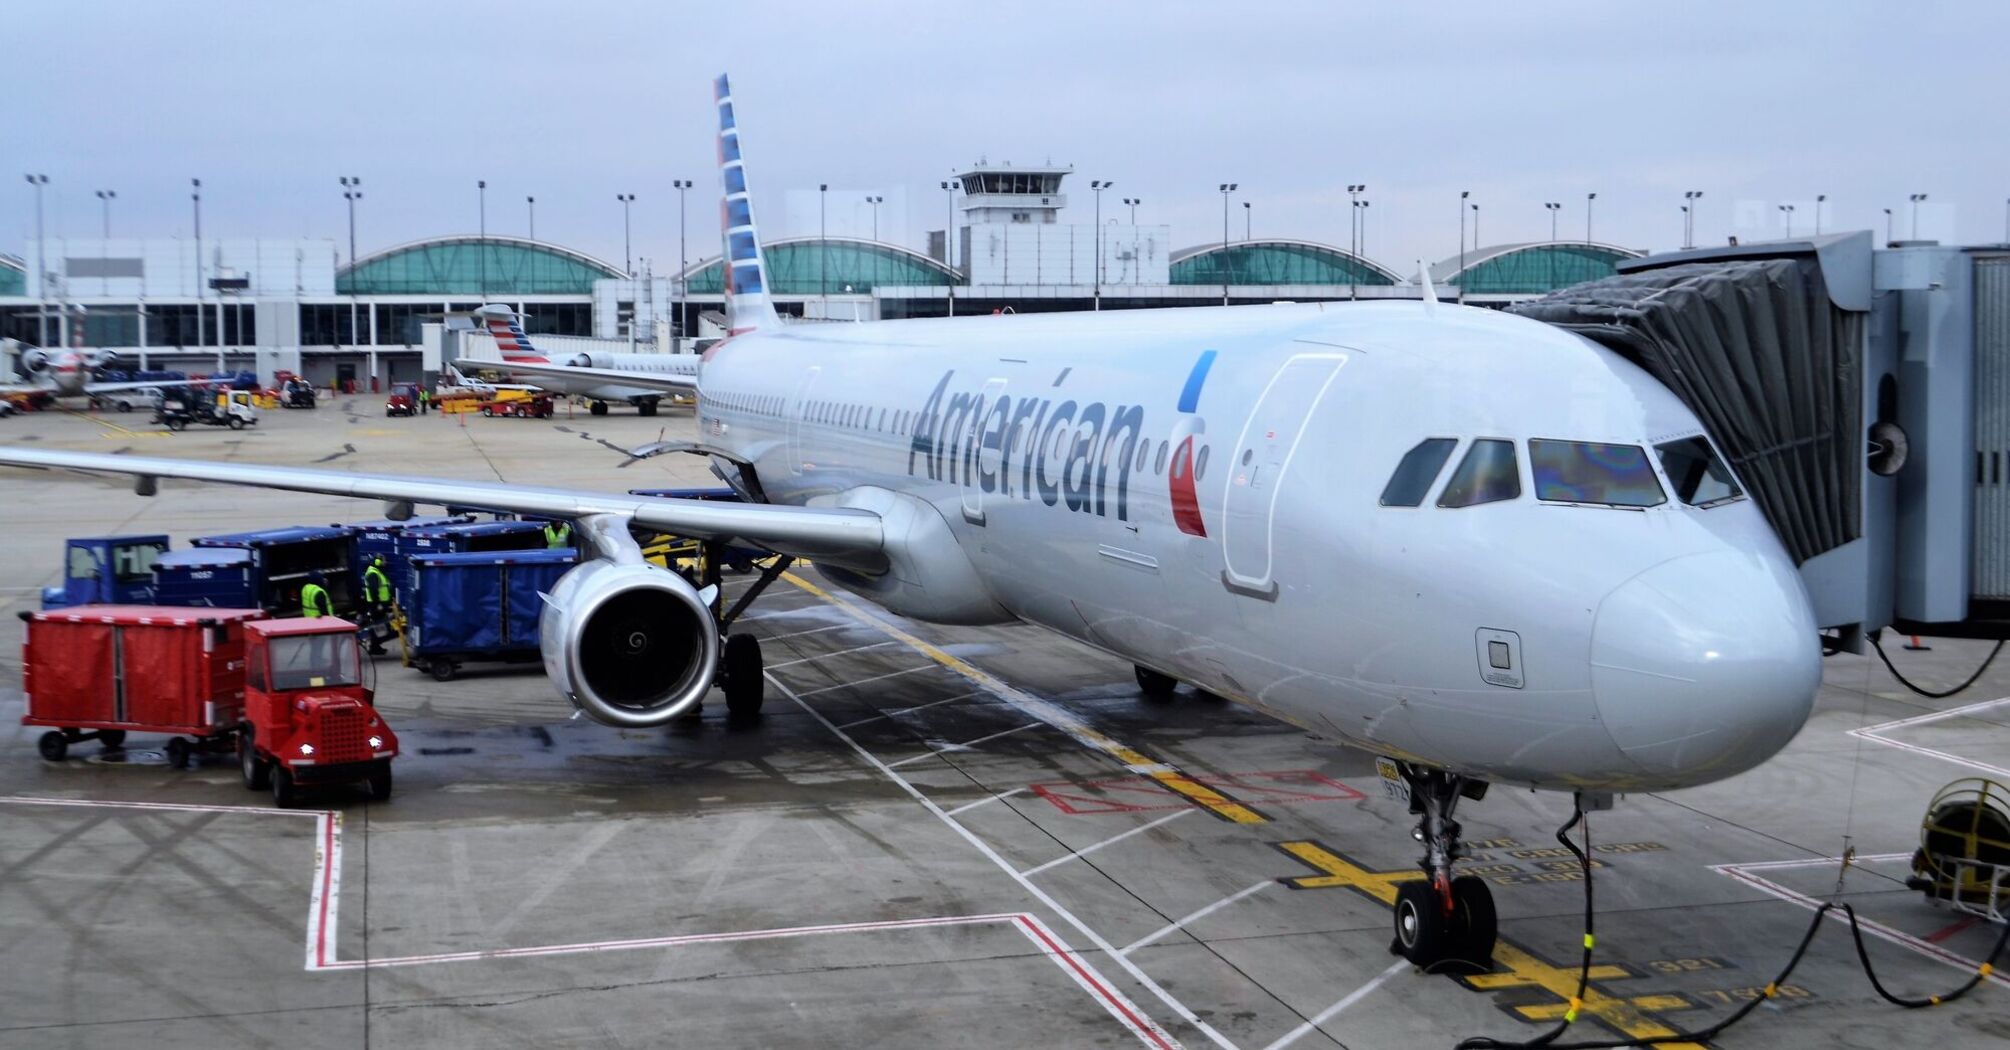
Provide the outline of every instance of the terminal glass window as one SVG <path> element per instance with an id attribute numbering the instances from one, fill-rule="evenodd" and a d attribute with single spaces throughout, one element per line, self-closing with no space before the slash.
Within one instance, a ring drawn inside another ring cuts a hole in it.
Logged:
<path id="1" fill-rule="evenodd" d="M 1667 500 L 1642 448 L 1630 445 L 1536 439 L 1528 442 L 1537 498 L 1545 501 L 1630 507 L 1647 507 L 1661 504 Z"/>
<path id="2" fill-rule="evenodd" d="M 1655 446 L 1662 466 L 1679 499 L 1687 504 L 1706 508 L 1742 498 L 1743 492 L 1727 467 L 1705 437 L 1699 435 Z"/>
<path id="3" fill-rule="evenodd" d="M 1517 499 L 1521 492 L 1513 442 L 1499 439 L 1482 439 L 1474 442 L 1438 500 L 1436 505 L 1442 508 L 1462 508 L 1486 503 Z"/>
<path id="4" fill-rule="evenodd" d="M 1457 444 L 1453 438 L 1428 438 L 1409 450 L 1403 457 L 1381 495 L 1380 504 L 1386 507 L 1415 507 L 1420 505 Z"/>
<path id="5" fill-rule="evenodd" d="M 269 644 L 272 687 L 278 691 L 359 685 L 361 681 L 359 652 L 355 634 L 347 632 L 274 637 Z"/>

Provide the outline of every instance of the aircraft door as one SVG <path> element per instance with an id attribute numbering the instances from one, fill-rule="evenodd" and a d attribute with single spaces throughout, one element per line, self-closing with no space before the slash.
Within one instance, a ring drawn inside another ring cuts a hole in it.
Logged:
<path id="1" fill-rule="evenodd" d="M 805 453 L 803 439 L 803 432 L 809 408 L 809 399 L 821 371 L 821 366 L 812 366 L 807 371 L 798 388 L 788 424 L 788 456 L 791 474 L 800 475 L 805 465 Z"/>
<path id="2" fill-rule="evenodd" d="M 963 434 L 958 435 L 952 447 L 957 463 L 963 518 L 974 525 L 985 525 L 983 496 L 985 479 L 997 479 L 1002 466 L 1006 433 L 988 433 L 987 422 L 1007 383 L 1004 378 L 991 378 L 986 382 Z"/>
<path id="3" fill-rule="evenodd" d="M 1291 461 L 1312 414 L 1345 363 L 1348 355 L 1336 353 L 1295 354 L 1281 367 L 1264 390 L 1221 469 L 1225 487 L 1222 532 L 1224 563 L 1223 582 L 1230 590 L 1271 601 L 1277 594 L 1273 546 L 1274 519 L 1276 504 Z"/>

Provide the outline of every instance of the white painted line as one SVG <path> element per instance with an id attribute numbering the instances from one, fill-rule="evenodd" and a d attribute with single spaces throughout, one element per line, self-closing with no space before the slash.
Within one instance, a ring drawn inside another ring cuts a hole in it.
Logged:
<path id="1" fill-rule="evenodd" d="M 944 754 L 970 751 L 980 744 L 1029 729 L 1044 725 L 1044 722 L 1036 721 L 957 744 L 952 744 L 921 754 L 886 764 L 889 769 L 939 756 Z"/>
<path id="2" fill-rule="evenodd" d="M 2010 780 L 2010 769 L 1989 764 L 1949 752 L 1889 738 L 1885 733 L 1909 727 L 1965 716 L 2010 702 L 2009 697 L 1965 705 L 1948 710 L 1900 719 L 1847 731 L 1848 735 L 1889 747 L 1945 761 L 1977 770 L 1996 778 Z"/>
<path id="3" fill-rule="evenodd" d="M 846 689 L 926 670 L 935 669 L 937 665 L 925 664 L 914 667 L 872 676 L 863 679 L 822 687 L 804 692 L 804 696 L 816 695 L 842 689 Z"/>
<path id="4" fill-rule="evenodd" d="M 1115 954 L 1114 947 L 1075 914 L 1017 870 L 980 837 L 950 817 L 925 794 L 800 698 L 771 674 L 769 680 L 808 714 L 846 744 L 864 762 L 878 770 L 933 815 L 944 823 L 1036 899 L 1078 931 L 1096 949 L 1109 954 L 1126 973 L 1187 1022 L 1202 1032 L 1216 1045 L 1226 1050 L 1237 1050 L 1236 1045 L 1129 960 Z M 1141 1013 L 1139 1018 L 1168 1045 L 1178 1045 Z M 1121 1002 L 1127 1002 L 1112 988 L 1109 993 Z"/>
<path id="5" fill-rule="evenodd" d="M 1189 924 L 1275 884 L 1275 880 L 1266 879 L 1229 896 L 1214 902 L 1179 919 L 1126 946 L 1119 951 L 1119 955 L 1126 956 L 1139 949 L 1185 927 Z"/>
<path id="6" fill-rule="evenodd" d="M 1009 791 L 993 794 L 984 798 L 957 807 L 946 812 L 947 816 L 953 817 L 963 812 L 1025 792 L 1027 788 L 1016 788 Z"/>
<path id="7" fill-rule="evenodd" d="M 846 649 L 812 655 L 798 659 L 767 665 L 766 670 L 771 671 L 790 666 L 817 661 L 848 654 L 895 644 L 894 639 L 869 644 Z"/>
<path id="8" fill-rule="evenodd" d="M 889 710 L 840 725 L 839 729 L 846 729 L 887 718 L 895 718 L 944 704 L 966 699 L 983 694 L 985 690 L 973 690 L 924 704 L 903 708 Z M 833 686 L 798 694 L 805 697 L 837 688 Z"/>
<path id="9" fill-rule="evenodd" d="M 833 624 L 820 627 L 770 636 L 762 637 L 760 641 L 767 642 L 777 641 L 852 627 L 852 624 Z"/>
<path id="10" fill-rule="evenodd" d="M 1309 1033 L 1359 1001 L 1389 979 L 1413 965 L 1405 958 L 1394 963 L 1384 971 L 1332 1005 L 1267 1046 L 1263 1050 L 1280 1050 Z"/>
<path id="11" fill-rule="evenodd" d="M 1842 861 L 1837 856 L 1786 861 L 1715 865 L 1711 869 L 1749 885 L 1773 897 L 1796 904 L 1810 911 L 1818 910 L 1822 901 L 1757 875 L 1755 871 L 1838 865 Z M 1978 970 L 1983 961 L 1962 956 L 1932 943 L 1858 914 L 1858 922 L 1865 932 L 1971 974 Z M 1853 863 L 1858 866 L 1874 862 L 1891 862 L 1908 860 L 1911 854 L 1893 853 L 1856 857 Z M 1985 980 L 2010 989 L 2010 975 L 1993 971 Z M 1828 918 L 1848 926 L 1848 916 L 1839 909 L 1828 912 Z"/>
<path id="12" fill-rule="evenodd" d="M 1028 877 L 1038 874 L 1061 864 L 1080 858 L 1110 845 L 1197 811 L 1193 808 L 1183 808 L 1107 839 L 1098 842 L 1017 874 Z"/>

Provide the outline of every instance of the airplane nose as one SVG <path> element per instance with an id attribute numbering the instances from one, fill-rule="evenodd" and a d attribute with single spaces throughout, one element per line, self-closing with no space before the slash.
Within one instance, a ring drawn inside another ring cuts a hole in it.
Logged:
<path id="1" fill-rule="evenodd" d="M 1766 760 L 1791 740 L 1808 718 L 1823 675 L 1817 628 L 1800 578 L 1784 558 L 1731 552 L 1714 552 L 1677 557 L 1627 580 L 1603 598 L 1594 619 L 1591 649 L 1592 680 L 1599 711 L 1614 742 L 1658 786 L 1696 785 L 1734 775 Z"/>

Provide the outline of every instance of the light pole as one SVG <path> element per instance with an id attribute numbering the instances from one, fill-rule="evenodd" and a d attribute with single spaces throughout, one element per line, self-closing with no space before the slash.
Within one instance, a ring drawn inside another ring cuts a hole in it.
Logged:
<path id="1" fill-rule="evenodd" d="M 36 283 L 38 303 L 38 346 L 47 347 L 47 291 L 46 287 L 48 272 L 46 257 L 46 243 L 44 234 L 43 191 L 49 180 L 47 174 L 25 174 L 26 181 L 35 189 L 36 209 L 37 266 Z"/>
<path id="2" fill-rule="evenodd" d="M 1459 270 L 1462 279 L 1465 266 L 1466 248 L 1466 224 L 1467 204 L 1470 191 L 1461 191 L 1460 195 L 1459 216 L 1460 237 L 1459 258 Z"/>
<path id="3" fill-rule="evenodd" d="M 1684 239 L 1683 248 L 1694 248 L 1694 222 L 1697 206 L 1695 202 L 1703 196 L 1702 191 L 1685 191 L 1684 198 L 1687 203 L 1683 209 L 1685 217 L 1684 228 Z"/>
<path id="4" fill-rule="evenodd" d="M 1919 204 L 1927 199 L 1928 195 L 1924 193 L 1916 193 L 1910 195 L 1909 199 L 1911 203 L 1911 230 L 1910 237 L 1914 240 L 1918 240 L 1918 218 Z"/>
<path id="5" fill-rule="evenodd" d="M 1349 184 L 1346 189 L 1350 196 L 1350 234 L 1349 253 L 1359 258 L 1359 246 L 1358 223 L 1360 215 L 1359 208 L 1359 194 L 1366 190 L 1364 184 Z"/>
<path id="6" fill-rule="evenodd" d="M 875 246 L 873 257 L 874 262 L 872 280 L 873 290 L 877 289 L 879 277 L 879 253 L 877 249 L 879 231 L 878 226 L 878 207 L 884 200 L 883 196 L 869 195 L 865 199 L 872 207 L 872 240 Z"/>
<path id="7" fill-rule="evenodd" d="M 1826 200 L 1826 194 L 1818 194 L 1816 198 L 1815 223 L 1815 235 L 1820 237 L 1822 230 L 1823 206 Z"/>
<path id="8" fill-rule="evenodd" d="M 1795 210 L 1795 206 L 1791 204 L 1780 204 L 1777 209 L 1784 215 L 1785 221 L 1785 229 L 1787 239 L 1791 239 L 1793 235 L 1792 231 L 1793 215 Z"/>
<path id="9" fill-rule="evenodd" d="M 1593 209 L 1596 196 L 1596 192 L 1589 192 L 1586 199 L 1586 243 L 1593 243 Z"/>
<path id="10" fill-rule="evenodd" d="M 197 308 L 197 345 L 204 345 L 204 317 L 205 303 L 203 273 L 201 222 L 201 182 L 199 178 L 191 178 L 192 190 L 191 194 L 194 224 L 196 290 Z M 220 332 L 219 345 L 223 341 Z"/>
<path id="11" fill-rule="evenodd" d="M 820 231 L 819 248 L 820 293 L 824 303 L 824 319 L 829 320 L 827 269 L 828 254 L 825 201 L 829 184 L 819 183 L 819 227 Z"/>
<path id="12" fill-rule="evenodd" d="M 526 196 L 528 224 L 528 240 L 535 241 L 535 196 Z"/>
<path id="13" fill-rule="evenodd" d="M 351 334 L 353 343 L 357 324 L 356 276 L 355 272 L 356 256 L 356 219 L 355 214 L 356 202 L 364 197 L 359 188 L 361 183 L 360 177 L 338 177 L 339 184 L 343 187 L 343 195 L 347 207 L 350 256 L 351 280 Z"/>
<path id="14" fill-rule="evenodd" d="M 1245 243 L 1252 241 L 1251 230 L 1251 225 L 1252 203 L 1248 201 L 1242 202 L 1245 212 Z"/>
<path id="15" fill-rule="evenodd" d="M 1092 181 L 1091 186 L 1095 199 L 1095 243 L 1096 259 L 1093 271 L 1093 309 L 1100 311 L 1100 283 L 1103 273 L 1103 232 L 1100 217 L 1100 193 L 1113 186 L 1113 181 Z"/>
<path id="16" fill-rule="evenodd" d="M 687 292 L 685 274 L 688 267 L 686 232 L 686 192 L 694 186 L 692 180 L 673 179 L 673 188 L 677 189 L 679 196 L 679 212 L 680 222 L 679 255 L 680 263 L 678 273 L 676 315 L 673 327 L 673 348 L 681 349 L 681 340 Z"/>
<path id="17" fill-rule="evenodd" d="M 1228 307 L 1230 290 L 1229 275 L 1229 260 L 1227 254 L 1229 239 L 1228 225 L 1229 221 L 1229 194 L 1237 189 L 1237 183 L 1221 183 L 1219 187 L 1223 203 L 1223 252 L 1220 263 L 1223 287 L 1223 305 Z"/>
<path id="18" fill-rule="evenodd" d="M 939 183 L 945 193 L 948 220 L 944 234 L 944 263 L 951 271 L 947 288 L 947 308 L 948 316 L 954 317 L 954 293 L 956 274 L 954 259 L 954 241 L 953 237 L 955 226 L 954 194 L 961 186 L 960 180 L 952 179 Z"/>
<path id="19" fill-rule="evenodd" d="M 480 296 L 484 305 L 487 301 L 486 264 L 487 260 L 486 241 L 486 180 L 478 180 L 478 237 L 477 248 L 480 265 Z"/>
<path id="20" fill-rule="evenodd" d="M 1550 250 L 1547 254 L 1549 261 L 1549 282 L 1550 290 L 1554 291 L 1556 287 L 1556 255 L 1557 227 L 1558 217 L 1563 204 L 1559 202 L 1546 202 L 1544 206 L 1551 216 L 1552 229 Z"/>
<path id="21" fill-rule="evenodd" d="M 1480 242 L 1479 223 L 1479 218 L 1480 206 L 1475 202 L 1471 207 L 1473 215 L 1473 244 L 1475 253 Z"/>
<path id="22" fill-rule="evenodd" d="M 1123 203 L 1129 207 L 1130 211 L 1130 223 L 1134 228 L 1136 224 L 1136 209 L 1138 205 L 1142 203 L 1140 198 L 1123 198 Z"/>
<path id="23" fill-rule="evenodd" d="M 115 191 L 104 189 L 94 191 L 97 198 L 101 201 L 103 238 L 108 241 L 110 237 L 109 209 L 110 201 L 116 198 Z"/>
<path id="24" fill-rule="evenodd" d="M 1882 210 L 1887 222 L 1887 246 L 1894 242 L 1893 223 L 1893 209 L 1889 208 L 1883 208 Z"/>
<path id="25" fill-rule="evenodd" d="M 637 196 L 631 193 L 617 193 L 617 201 L 623 204 L 624 226 L 624 274 L 632 278 L 633 272 L 630 209 Z M 728 261 L 728 274 L 730 271 L 730 261 Z"/>

